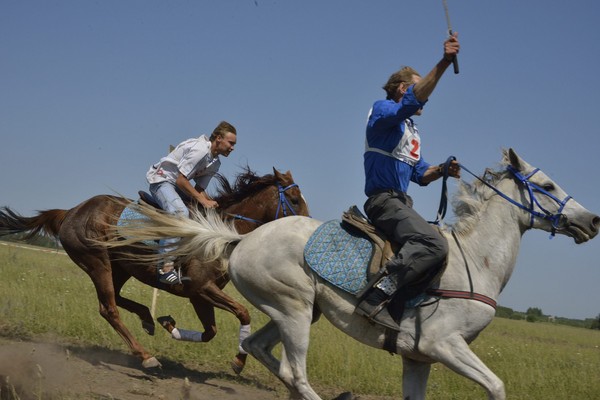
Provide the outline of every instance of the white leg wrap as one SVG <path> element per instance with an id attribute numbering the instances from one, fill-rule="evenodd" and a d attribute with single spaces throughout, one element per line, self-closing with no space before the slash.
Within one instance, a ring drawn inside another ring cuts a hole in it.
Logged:
<path id="1" fill-rule="evenodd" d="M 181 336 L 178 328 L 173 328 L 172 332 L 171 330 L 171 335 L 173 339 L 180 340 L 181 340 Z"/>
<path id="2" fill-rule="evenodd" d="M 251 333 L 251 327 L 248 323 L 248 325 L 240 325 L 239 336 L 239 352 L 242 354 L 247 354 L 247 353 L 242 347 L 242 343 Z"/>
<path id="3" fill-rule="evenodd" d="M 172 338 L 179 340 L 185 341 L 198 342 L 202 342 L 202 332 L 174 328 L 172 332 L 171 331 Z"/>

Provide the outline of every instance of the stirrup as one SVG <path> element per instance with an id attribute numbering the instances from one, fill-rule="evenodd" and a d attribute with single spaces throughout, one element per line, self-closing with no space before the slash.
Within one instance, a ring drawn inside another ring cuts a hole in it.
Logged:
<path id="1" fill-rule="evenodd" d="M 179 278 L 179 282 L 181 283 L 191 281 L 191 278 L 187 276 L 183 276 L 181 272 L 181 267 L 178 267 L 177 270 L 177 274 Z"/>
<path id="2" fill-rule="evenodd" d="M 400 326 L 398 321 L 393 317 L 389 311 L 388 306 L 391 300 L 386 300 L 376 306 L 369 312 L 365 310 L 360 308 L 360 306 L 355 309 L 355 313 L 364 317 L 372 324 L 378 324 L 384 326 L 393 330 L 400 331 Z"/>
<path id="3" fill-rule="evenodd" d="M 355 310 L 357 314 L 365 317 L 370 322 L 380 324 L 394 330 L 399 330 L 400 328 L 399 324 L 394 318 L 389 311 L 388 306 L 391 302 L 394 296 L 395 295 L 389 295 L 379 288 L 373 288 L 361 302 L 357 306 Z"/>
<path id="4" fill-rule="evenodd" d="M 389 274 L 389 272 L 385 266 L 384 266 L 368 281 L 364 288 L 363 288 L 354 296 L 360 301 L 364 300 L 364 299 L 372 290 L 376 289 L 376 284 L 383 278 Z"/>
<path id="5" fill-rule="evenodd" d="M 365 309 L 369 307 L 360 307 L 364 305 L 364 301 L 362 302 L 356 307 L 355 312 L 359 315 L 366 317 L 369 321 L 373 322 L 376 316 L 386 308 L 390 301 L 389 299 L 383 301 L 376 306 L 369 310 Z"/>

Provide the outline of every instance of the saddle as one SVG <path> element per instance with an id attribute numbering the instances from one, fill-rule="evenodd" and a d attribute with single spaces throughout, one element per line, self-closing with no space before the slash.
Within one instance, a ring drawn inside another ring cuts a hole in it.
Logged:
<path id="1" fill-rule="evenodd" d="M 159 204 L 155 201 L 152 195 L 144 191 L 139 190 L 138 193 L 140 200 L 147 204 L 155 208 L 160 210 L 162 209 Z"/>
<path id="2" fill-rule="evenodd" d="M 354 204 L 342 216 L 342 223 L 346 229 L 352 229 L 366 235 L 369 240 L 373 243 L 373 249 L 372 256 L 367 269 L 367 276 L 368 284 L 355 296 L 359 299 L 366 295 L 369 290 L 377 281 L 389 272 L 384 267 L 388 261 L 395 257 L 400 248 L 400 245 L 388 239 L 386 235 L 375 227 L 370 222 Z M 439 277 L 445 268 L 447 261 L 446 259 L 444 263 L 431 274 L 423 277 L 411 285 L 411 293 L 408 297 L 413 297 L 425 290 L 428 285 Z M 437 227 L 441 234 L 441 228 Z"/>
<path id="3" fill-rule="evenodd" d="M 342 222 L 347 229 L 352 229 L 357 230 L 367 236 L 374 246 L 372 256 L 367 271 L 367 278 L 369 281 L 375 276 L 380 275 L 380 272 L 387 262 L 393 258 L 397 252 L 399 247 L 396 243 L 391 242 L 384 233 L 371 224 L 367 217 L 363 215 L 356 205 L 352 205 L 342 216 Z"/>
<path id="4" fill-rule="evenodd" d="M 162 208 L 150 193 L 140 190 L 138 193 L 140 199 L 139 200 L 159 210 L 163 210 Z M 186 197 L 183 197 L 182 199 L 184 203 L 188 208 L 189 209 L 191 209 L 192 205 L 192 200 Z"/>

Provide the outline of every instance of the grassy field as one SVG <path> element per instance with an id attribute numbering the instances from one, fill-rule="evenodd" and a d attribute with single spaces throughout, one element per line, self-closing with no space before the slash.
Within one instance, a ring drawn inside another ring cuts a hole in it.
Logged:
<path id="1" fill-rule="evenodd" d="M 112 328 L 99 316 L 96 296 L 91 280 L 63 254 L 42 252 L 0 244 L 0 336 L 25 338 L 42 337 L 60 337 L 66 340 L 128 352 L 128 348 Z M 473 350 L 505 382 L 508 398 L 513 400 L 582 399 L 600 399 L 600 332 L 591 330 L 546 323 L 533 323 L 496 318 L 472 345 Z M 401 398 L 401 358 L 360 344 L 335 329 L 324 318 L 313 326 L 308 364 L 309 379 L 319 393 L 339 393 L 343 391 Z M 170 339 L 158 325 L 155 336 L 145 335 L 137 317 L 122 310 L 123 320 L 140 342 L 160 360 L 170 359 L 192 368 L 230 373 L 228 363 L 237 350 L 238 322 L 232 314 L 217 312 L 219 335 L 208 344 L 178 342 Z M 428 399 L 486 399 L 484 391 L 476 384 L 437 364 L 432 369 L 428 389 Z M 188 301 L 161 292 L 158 298 L 157 315 L 171 314 L 182 328 L 201 329 L 200 325 Z M 250 359 L 243 376 L 257 379 L 266 385 L 284 391 L 283 386 L 254 360 Z M 150 306 L 153 289 L 132 280 L 122 290 L 125 296 Z M 249 306 L 253 319 L 253 330 L 258 329 L 266 320 L 264 315 Z M 226 291 L 240 299 L 232 285 Z"/>

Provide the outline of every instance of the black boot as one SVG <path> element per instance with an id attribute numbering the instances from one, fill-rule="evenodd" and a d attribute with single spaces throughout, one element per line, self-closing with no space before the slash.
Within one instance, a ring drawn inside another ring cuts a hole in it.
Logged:
<path id="1" fill-rule="evenodd" d="M 374 287 L 369 294 L 360 302 L 355 311 L 358 314 L 367 317 L 369 320 L 398 331 L 400 330 L 400 326 L 391 316 L 387 308 L 387 306 L 393 296 L 388 295 L 380 289 Z"/>

